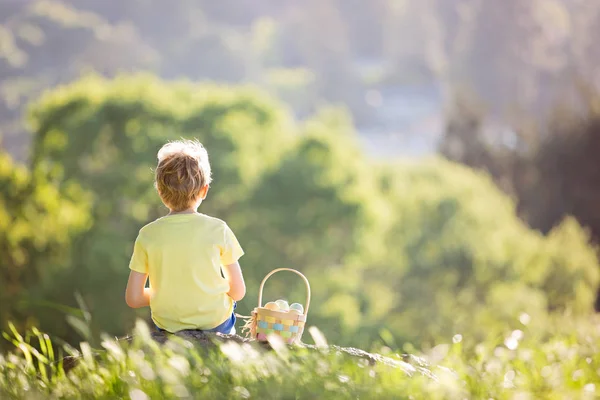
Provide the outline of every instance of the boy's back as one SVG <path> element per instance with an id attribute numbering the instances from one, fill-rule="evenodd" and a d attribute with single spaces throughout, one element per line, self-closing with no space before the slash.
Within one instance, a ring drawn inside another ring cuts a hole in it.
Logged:
<path id="1" fill-rule="evenodd" d="M 229 290 L 229 282 L 222 276 L 221 265 L 228 265 L 236 261 L 243 253 L 242 249 L 230 229 L 223 221 L 198 213 L 192 214 L 174 214 L 159 219 L 142 228 L 136 242 L 130 268 L 141 273 L 148 273 L 153 295 L 150 303 L 153 319 L 159 328 L 173 332 L 185 329 L 209 329 L 221 324 L 233 311 L 233 300 L 226 294 Z"/>
<path id="2" fill-rule="evenodd" d="M 142 228 L 135 243 L 127 286 L 125 300 L 130 307 L 135 308 L 150 306 L 154 323 L 161 329 L 174 332 L 186 329 L 197 329 L 223 333 L 235 333 L 235 302 L 243 298 L 246 290 L 242 272 L 238 261 L 243 252 L 234 234 L 223 221 L 198 213 L 197 209 L 206 198 L 212 178 L 208 154 L 198 141 L 176 141 L 165 144 L 158 152 L 158 163 L 155 173 L 155 187 L 163 203 L 169 210 L 169 214 Z M 151 288 L 144 288 L 148 279 Z"/>

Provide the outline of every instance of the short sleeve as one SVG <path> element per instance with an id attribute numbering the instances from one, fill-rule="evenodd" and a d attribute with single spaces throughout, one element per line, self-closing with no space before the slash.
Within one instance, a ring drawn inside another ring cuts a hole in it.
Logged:
<path id="1" fill-rule="evenodd" d="M 225 223 L 224 228 L 224 233 L 223 244 L 220 249 L 220 257 L 222 265 L 226 266 L 233 264 L 239 260 L 244 254 L 244 252 L 234 234 L 229 227 Z"/>
<path id="2" fill-rule="evenodd" d="M 147 253 L 141 241 L 139 235 L 135 242 L 134 247 L 133 254 L 130 261 L 129 268 L 134 271 L 141 273 L 148 273 L 148 258 Z"/>

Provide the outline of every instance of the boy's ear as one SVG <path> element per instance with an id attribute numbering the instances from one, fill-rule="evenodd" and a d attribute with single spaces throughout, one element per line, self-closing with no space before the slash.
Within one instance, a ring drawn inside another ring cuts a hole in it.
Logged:
<path id="1" fill-rule="evenodd" d="M 201 190 L 200 195 L 203 201 L 207 196 L 207 194 L 209 190 L 209 185 L 205 185 Z"/>

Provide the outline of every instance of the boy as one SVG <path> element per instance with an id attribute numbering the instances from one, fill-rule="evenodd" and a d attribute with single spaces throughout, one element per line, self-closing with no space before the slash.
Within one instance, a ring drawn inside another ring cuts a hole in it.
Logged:
<path id="1" fill-rule="evenodd" d="M 207 152 L 198 141 L 176 141 L 164 145 L 158 153 L 158 164 L 155 176 L 155 185 L 162 202 L 170 210 L 169 214 L 145 226 L 139 231 L 130 263 L 130 274 L 126 291 L 126 303 L 133 308 L 150 306 L 153 321 L 159 329 L 174 333 L 186 329 L 195 329 L 229 334 L 235 332 L 235 303 L 244 297 L 246 288 L 238 260 L 244 253 L 235 236 L 224 221 L 198 213 L 197 209 L 207 195 L 212 176 Z M 145 283 L 149 277 L 150 287 L 145 289 Z"/>

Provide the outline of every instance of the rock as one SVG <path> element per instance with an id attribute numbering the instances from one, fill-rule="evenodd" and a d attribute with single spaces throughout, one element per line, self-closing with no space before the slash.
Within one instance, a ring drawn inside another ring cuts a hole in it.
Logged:
<path id="1" fill-rule="evenodd" d="M 212 347 L 217 343 L 227 341 L 233 341 L 237 343 L 248 343 L 253 341 L 235 334 L 231 335 L 218 333 L 213 333 L 195 330 L 184 330 L 173 334 L 162 331 L 155 331 L 151 332 L 151 337 L 160 344 L 165 343 L 169 337 L 178 337 L 189 341 L 201 347 Z M 122 339 L 128 341 L 132 340 L 134 336 L 129 336 Z"/>
<path id="2" fill-rule="evenodd" d="M 402 355 L 402 360 L 368 352 L 360 349 L 339 346 L 333 345 L 325 347 L 303 344 L 299 344 L 300 347 L 314 351 L 330 352 L 332 351 L 365 360 L 371 365 L 382 364 L 395 368 L 400 368 L 411 376 L 415 373 L 425 375 L 433 379 L 435 379 L 424 360 L 410 355 Z M 192 330 L 185 330 L 172 334 L 167 332 L 159 331 L 151 332 L 152 339 L 159 343 L 163 344 L 171 337 L 178 337 L 190 342 L 198 347 L 208 349 L 213 348 L 220 343 L 231 341 L 241 344 L 246 343 L 252 343 L 261 347 L 267 351 L 271 349 L 269 343 L 258 342 L 252 339 L 244 338 L 238 335 L 230 335 Z M 63 369 L 67 372 L 77 366 L 80 358 L 71 356 L 63 359 Z M 135 336 L 127 336 L 118 340 L 128 342 L 133 340 Z"/>
<path id="3" fill-rule="evenodd" d="M 419 373 L 435 379 L 429 368 L 428 364 L 421 358 L 407 354 L 403 354 L 400 359 L 393 358 L 374 353 L 370 353 L 360 349 L 333 345 L 326 347 L 319 347 L 312 345 L 300 344 L 301 347 L 316 351 L 334 351 L 354 357 L 366 360 L 370 365 L 383 364 L 395 368 L 400 368 L 409 374 Z M 228 341 L 233 341 L 237 343 L 254 343 L 265 349 L 271 349 L 269 344 L 242 337 L 238 335 L 229 335 L 217 333 L 211 333 L 193 330 L 185 330 L 173 334 L 162 331 L 160 332 L 152 332 L 151 337 L 159 343 L 164 343 L 171 336 L 175 336 L 187 340 L 196 345 L 208 348 L 214 347 L 218 343 L 222 343 Z M 130 336 L 123 339 L 129 341 L 134 338 Z"/>

